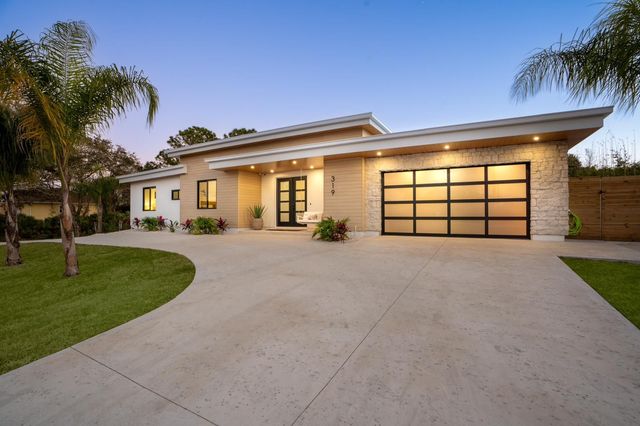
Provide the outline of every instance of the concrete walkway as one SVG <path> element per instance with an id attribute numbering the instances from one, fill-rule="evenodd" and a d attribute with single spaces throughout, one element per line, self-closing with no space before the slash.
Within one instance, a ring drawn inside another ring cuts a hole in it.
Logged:
<path id="1" fill-rule="evenodd" d="M 81 242 L 158 248 L 186 254 L 198 266 L 194 283 L 173 301 L 142 317 L 0 377 L 0 424 L 221 425 L 435 424 L 536 425 L 640 424 L 640 331 L 620 315 L 558 259 L 558 255 L 640 260 L 640 251 L 634 245 L 596 242 L 543 243 L 527 241 L 388 237 L 357 239 L 341 245 L 309 241 L 307 234 L 244 233 L 221 236 L 197 236 L 129 231 L 83 238 Z"/>

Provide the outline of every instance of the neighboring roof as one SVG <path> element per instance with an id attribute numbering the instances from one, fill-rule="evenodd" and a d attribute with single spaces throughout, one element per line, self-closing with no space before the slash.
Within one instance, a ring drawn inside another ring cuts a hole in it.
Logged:
<path id="1" fill-rule="evenodd" d="M 177 157 L 184 155 L 229 148 L 233 147 L 276 139 L 286 138 L 354 127 L 363 126 L 371 126 L 382 134 L 390 133 L 390 130 L 371 113 L 359 114 L 312 122 L 243 135 L 220 140 L 216 140 L 188 146 L 173 149 L 165 150 L 165 153 L 170 157 Z"/>
<path id="2" fill-rule="evenodd" d="M 139 172 L 120 176 L 117 177 L 120 183 L 127 183 L 143 181 L 162 178 L 180 175 L 187 173 L 186 166 L 182 165 L 173 166 L 164 168 L 149 170 Z"/>
<path id="3" fill-rule="evenodd" d="M 457 125 L 437 127 L 358 138 L 294 146 L 205 159 L 211 169 L 221 169 L 261 163 L 307 158 L 372 152 L 414 147 L 431 147 L 435 150 L 442 150 L 445 144 L 451 144 L 452 150 L 455 144 L 483 140 L 496 141 L 495 145 L 523 143 L 522 138 L 534 135 L 548 135 L 550 139 L 546 141 L 568 138 L 570 131 L 575 139 L 570 142 L 576 143 L 603 126 L 603 119 L 613 111 L 613 107 L 603 107 L 495 120 Z"/>

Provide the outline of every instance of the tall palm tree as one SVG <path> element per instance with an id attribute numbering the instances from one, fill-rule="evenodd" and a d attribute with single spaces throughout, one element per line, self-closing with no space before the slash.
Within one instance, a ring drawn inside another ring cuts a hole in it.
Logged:
<path id="1" fill-rule="evenodd" d="M 568 42 L 560 42 L 535 53 L 524 61 L 514 80 L 511 91 L 512 97 L 521 100 L 536 94 L 543 89 L 567 89 L 570 99 L 581 102 L 591 98 L 600 98 L 612 103 L 627 111 L 634 111 L 640 100 L 640 0 L 617 0 L 606 5 L 589 28 L 578 33 Z"/>
<path id="2" fill-rule="evenodd" d="M 20 239 L 18 221 L 18 210 L 14 190 L 17 181 L 28 176 L 32 168 L 33 162 L 33 157 L 30 152 L 30 144 L 26 141 L 21 141 L 18 118 L 18 114 L 6 107 L 0 106 L 0 194 L 5 206 L 5 236 L 6 248 L 5 265 L 10 266 L 20 265 L 23 261 L 20 252 Z"/>
<path id="3" fill-rule="evenodd" d="M 105 66 L 94 66 L 92 59 L 95 37 L 89 26 L 82 21 L 56 22 L 44 32 L 38 43 L 27 42 L 22 34 L 14 32 L 3 41 L 6 59 L 0 58 L 0 90 L 4 79 L 7 92 L 24 105 L 24 112 L 21 118 L 27 136 L 38 141 L 38 148 L 47 153 L 56 165 L 60 181 L 62 195 L 61 218 L 61 230 L 65 259 L 65 276 L 78 275 L 79 269 L 73 231 L 73 217 L 69 202 L 70 180 L 69 160 L 77 146 L 89 135 L 99 130 L 104 130 L 117 118 L 130 109 L 147 105 L 147 123 L 151 126 L 157 111 L 159 100 L 157 90 L 143 73 L 133 67 Z"/>

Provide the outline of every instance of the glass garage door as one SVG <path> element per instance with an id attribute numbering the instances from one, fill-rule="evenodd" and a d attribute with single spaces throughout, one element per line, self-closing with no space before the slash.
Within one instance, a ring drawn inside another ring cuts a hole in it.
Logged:
<path id="1" fill-rule="evenodd" d="M 523 238 L 529 238 L 529 163 L 518 163 L 441 169 L 382 172 L 382 233 L 389 235 L 411 235 L 444 236 Z"/>

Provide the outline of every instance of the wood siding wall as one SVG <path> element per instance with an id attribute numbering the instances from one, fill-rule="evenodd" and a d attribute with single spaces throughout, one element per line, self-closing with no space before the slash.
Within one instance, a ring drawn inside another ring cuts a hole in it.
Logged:
<path id="1" fill-rule="evenodd" d="M 589 177 L 569 178 L 569 208 L 583 221 L 583 227 L 578 239 L 597 239 L 627 241 L 640 241 L 640 176 L 621 176 L 617 177 Z"/>
<path id="2" fill-rule="evenodd" d="M 206 153 L 192 156 L 186 156 L 181 158 L 181 163 L 187 166 L 188 173 L 180 176 L 180 219 L 183 223 L 186 219 L 193 219 L 199 216 L 211 217 L 215 218 L 222 217 L 228 220 L 231 227 L 238 227 L 238 171 L 233 171 L 227 172 L 210 170 L 207 163 L 203 159 L 209 156 Z M 197 209 L 197 181 L 206 179 L 217 179 L 217 209 Z"/>
<path id="3" fill-rule="evenodd" d="M 365 222 L 364 193 L 364 158 L 347 158 L 349 159 L 329 160 L 325 161 L 324 168 L 324 215 L 333 217 L 337 219 L 349 218 L 352 229 L 359 231 L 363 231 Z"/>
<path id="4" fill-rule="evenodd" d="M 250 221 L 251 221 L 248 211 L 249 207 L 257 204 L 261 204 L 261 177 L 259 174 L 250 172 L 240 171 L 238 177 L 238 228 L 247 228 L 251 225 Z"/>

